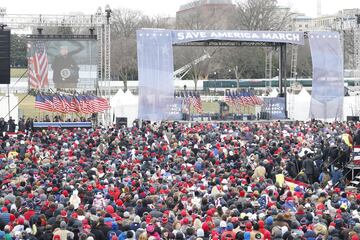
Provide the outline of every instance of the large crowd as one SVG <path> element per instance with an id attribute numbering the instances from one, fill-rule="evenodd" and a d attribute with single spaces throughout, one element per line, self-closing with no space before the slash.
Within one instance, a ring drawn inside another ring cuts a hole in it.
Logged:
<path id="1" fill-rule="evenodd" d="M 318 121 L 305 122 L 242 123 L 238 122 L 216 123 L 182 123 L 176 122 L 146 123 L 129 128 L 53 129 L 31 130 L 10 135 L 4 132 L 0 140 L 0 239 L 78 240 L 129 239 L 150 240 L 169 239 L 184 240 L 277 239 L 344 239 L 355 240 L 360 238 L 360 194 L 347 191 L 346 166 L 354 145 L 360 144 L 360 133 L 356 124 L 349 122 L 326 123 Z"/>

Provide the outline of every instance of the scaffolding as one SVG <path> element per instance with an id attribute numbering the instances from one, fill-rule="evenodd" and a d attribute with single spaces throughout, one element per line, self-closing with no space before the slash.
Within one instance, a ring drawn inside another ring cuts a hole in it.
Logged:
<path id="1" fill-rule="evenodd" d="M 298 54 L 298 45 L 292 45 L 292 47 L 291 52 L 292 50 L 291 57 L 291 78 L 296 79 L 297 79 L 297 70 Z"/>
<path id="2" fill-rule="evenodd" d="M 354 57 L 355 65 L 354 63 L 355 69 L 355 77 L 360 78 L 360 26 L 357 26 L 354 30 Z"/>
<path id="3" fill-rule="evenodd" d="M 265 79 L 271 79 L 272 77 L 272 62 L 273 52 L 273 48 L 266 48 L 265 51 Z M 271 87 L 271 81 L 267 81 L 270 85 L 265 87 Z"/>
<path id="4" fill-rule="evenodd" d="M 104 13 L 99 6 L 96 13 L 92 15 L 83 15 L 79 14 L 67 15 L 54 15 L 48 14 L 44 15 L 30 14 L 7 14 L 5 8 L 0 8 L 0 23 L 11 29 L 22 30 L 29 30 L 32 28 L 36 28 L 40 29 L 46 27 L 74 27 L 87 28 L 91 31 L 96 30 L 97 38 L 98 56 L 97 79 L 97 92 L 104 97 L 109 98 L 110 96 L 110 79 L 111 67 L 110 63 L 111 53 L 110 45 L 111 29 L 111 11 L 109 6 L 107 4 Z M 104 126 L 111 124 L 110 112 L 106 112 L 102 118 Z"/>

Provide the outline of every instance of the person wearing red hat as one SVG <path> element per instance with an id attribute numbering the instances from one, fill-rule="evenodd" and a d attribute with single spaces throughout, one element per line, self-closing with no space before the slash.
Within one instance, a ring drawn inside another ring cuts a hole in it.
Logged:
<path id="1" fill-rule="evenodd" d="M 263 239 L 266 240 L 271 240 L 271 232 L 265 228 L 265 224 L 264 221 L 260 220 L 258 223 L 259 227 L 259 232 L 261 232 L 262 233 L 264 237 Z"/>
<path id="2" fill-rule="evenodd" d="M 23 232 L 25 229 L 24 223 L 25 225 L 25 219 L 21 217 L 20 217 L 16 220 L 16 224 L 13 229 L 12 232 L 14 232 L 14 233 L 18 231 L 21 232 Z"/>
<path id="3" fill-rule="evenodd" d="M 247 221 L 245 225 L 245 232 L 251 232 L 252 230 L 252 223 L 249 221 Z"/>

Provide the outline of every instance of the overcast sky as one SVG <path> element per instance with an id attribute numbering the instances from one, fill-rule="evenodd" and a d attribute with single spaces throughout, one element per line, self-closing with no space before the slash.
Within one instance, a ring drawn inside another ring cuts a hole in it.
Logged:
<path id="1" fill-rule="evenodd" d="M 189 0 L 60 0 L 58 1 L 50 0 L 0 0 L 0 7 L 6 7 L 8 13 L 13 14 L 19 13 L 22 14 L 60 14 L 72 12 L 82 12 L 88 14 L 95 13 L 97 8 L 100 6 L 104 9 L 105 4 L 109 4 L 111 8 L 123 7 L 141 10 L 144 13 L 150 15 L 159 15 L 174 16 L 180 5 L 189 2 Z M 325 14 L 331 14 L 336 12 L 341 9 L 350 8 L 360 8 L 360 0 L 322 0 L 322 12 Z M 289 6 L 293 9 L 305 13 L 309 16 L 316 16 L 316 0 L 279 0 L 279 4 Z"/>

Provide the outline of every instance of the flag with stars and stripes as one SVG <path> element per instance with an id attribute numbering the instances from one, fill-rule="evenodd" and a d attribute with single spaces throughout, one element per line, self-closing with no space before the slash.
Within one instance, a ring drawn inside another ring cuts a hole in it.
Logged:
<path id="1" fill-rule="evenodd" d="M 48 59 L 46 49 L 44 42 L 36 42 L 35 45 L 35 50 L 33 54 L 33 55 L 28 58 L 28 72 L 29 82 L 30 88 L 39 89 L 47 88 L 49 86 L 48 75 Z"/>

